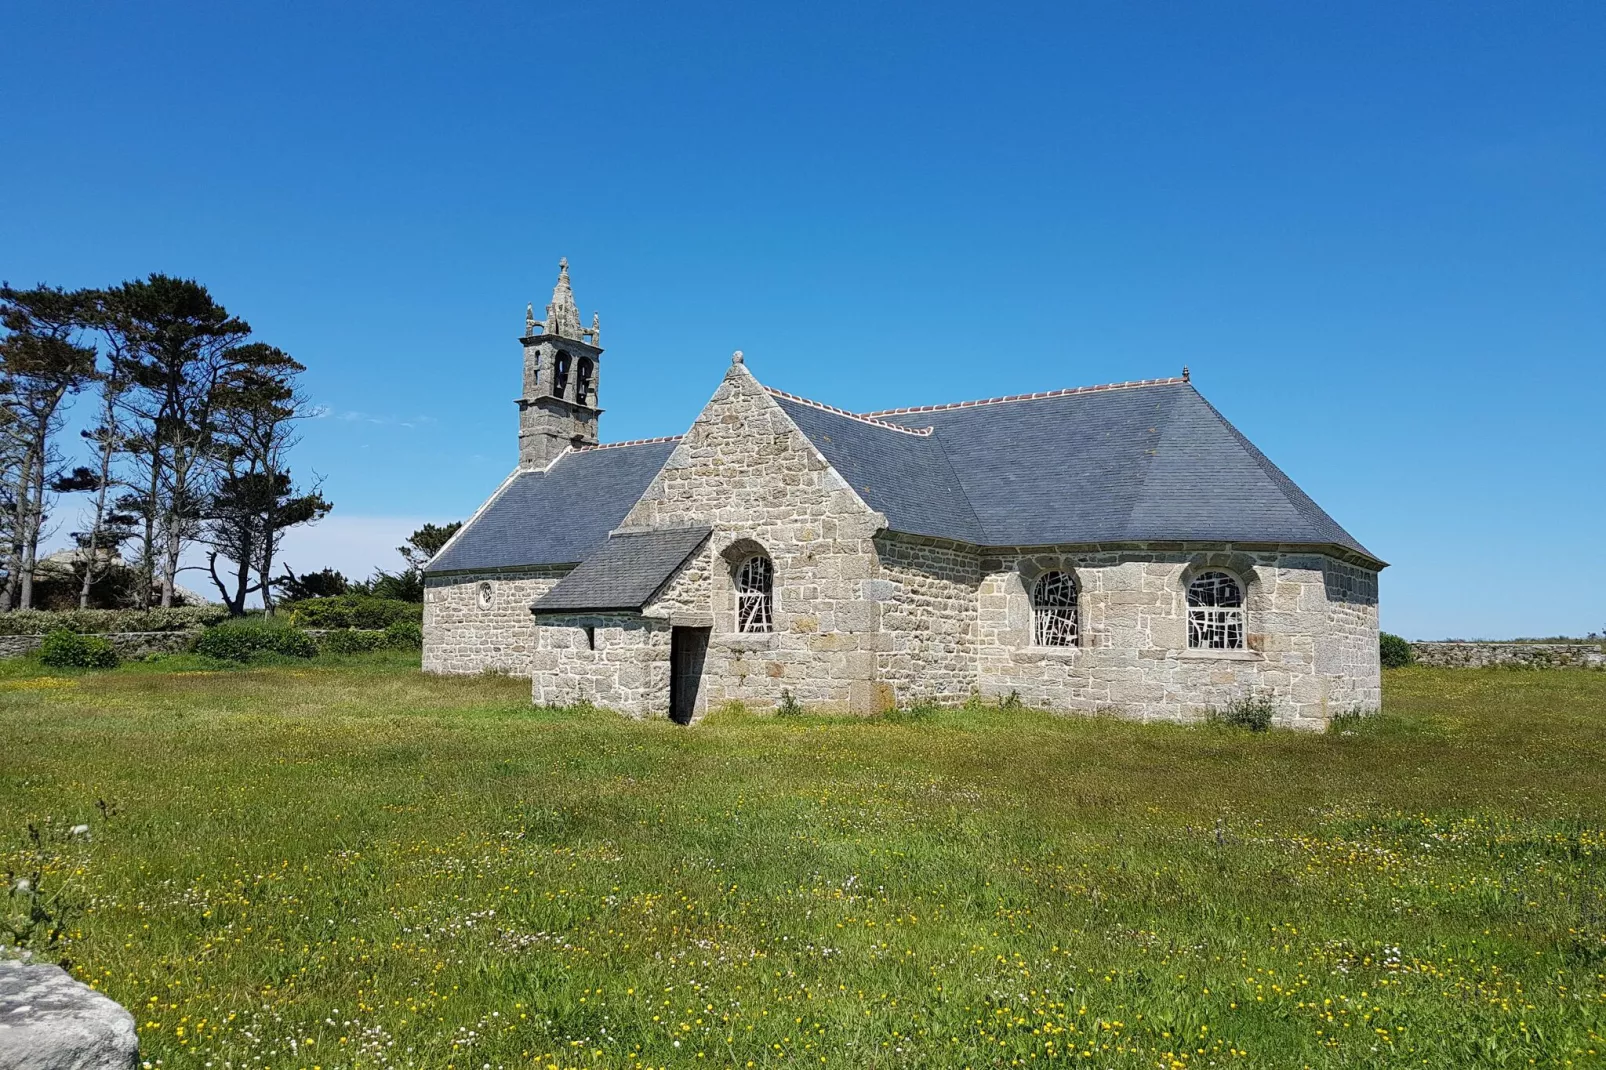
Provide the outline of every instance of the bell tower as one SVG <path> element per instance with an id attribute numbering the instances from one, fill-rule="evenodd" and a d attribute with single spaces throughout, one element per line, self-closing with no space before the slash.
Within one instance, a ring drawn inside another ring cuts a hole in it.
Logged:
<path id="1" fill-rule="evenodd" d="M 598 388 L 601 352 L 599 319 L 595 313 L 590 328 L 582 328 L 572 292 L 566 259 L 562 259 L 551 302 L 547 305 L 545 322 L 535 320 L 533 305 L 527 306 L 524 335 L 521 339 L 524 356 L 523 394 L 517 402 L 520 414 L 519 466 L 526 469 L 545 468 L 569 446 L 594 445 L 598 443 Z"/>

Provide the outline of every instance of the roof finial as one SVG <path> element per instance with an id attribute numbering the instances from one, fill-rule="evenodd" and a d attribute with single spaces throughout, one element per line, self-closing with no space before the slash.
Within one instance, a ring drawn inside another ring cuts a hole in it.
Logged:
<path id="1" fill-rule="evenodd" d="M 1190 382 L 1190 372 L 1188 366 L 1184 365 L 1182 373 L 1182 378 L 1184 382 Z"/>
<path id="2" fill-rule="evenodd" d="M 744 354 L 740 349 L 733 352 L 731 360 L 733 364 L 739 365 L 744 363 Z"/>
<path id="3" fill-rule="evenodd" d="M 547 307 L 546 333 L 575 340 L 582 340 L 582 330 L 570 283 L 566 257 L 560 259 L 560 269 L 553 293 L 552 302 Z"/>
<path id="4" fill-rule="evenodd" d="M 525 327 L 526 329 L 526 337 L 534 336 L 536 332 L 535 328 L 538 324 L 534 317 L 533 310 L 533 303 L 527 303 Z"/>

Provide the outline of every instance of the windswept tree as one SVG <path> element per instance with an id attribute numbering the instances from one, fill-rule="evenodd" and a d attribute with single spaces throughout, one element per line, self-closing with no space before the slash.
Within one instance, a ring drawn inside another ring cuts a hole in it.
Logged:
<path id="1" fill-rule="evenodd" d="M 137 536 L 137 526 L 144 516 L 127 511 L 131 495 L 115 495 L 121 484 L 117 475 L 117 461 L 136 440 L 130 438 L 123 410 L 124 397 L 131 386 L 132 350 L 133 340 L 119 330 L 114 299 L 104 291 L 96 291 L 90 323 L 105 343 L 96 376 L 100 393 L 97 423 L 79 434 L 93 450 L 94 465 L 80 469 L 79 489 L 92 493 L 87 528 L 73 533 L 81 558 L 79 608 L 89 609 L 95 585 L 118 565 L 122 545 Z"/>
<path id="2" fill-rule="evenodd" d="M 459 521 L 441 525 L 427 523 L 421 528 L 414 531 L 398 550 L 409 568 L 421 571 L 431 558 L 441 550 L 445 545 L 462 527 L 463 523 Z"/>
<path id="3" fill-rule="evenodd" d="M 250 327 L 215 301 L 205 287 L 194 281 L 154 273 L 145 280 L 126 282 L 106 293 L 103 306 L 105 330 L 116 335 L 129 357 L 127 393 L 123 405 L 139 428 L 128 440 L 140 479 L 123 504 L 140 516 L 140 569 L 160 587 L 160 605 L 171 606 L 181 553 L 198 535 L 209 496 L 217 451 L 216 407 L 220 399 L 219 385 L 240 365 Z"/>
<path id="4" fill-rule="evenodd" d="M 2 429 L 9 438 L 15 463 L 9 489 L 11 512 L 7 553 L 7 579 L 0 593 L 0 609 L 31 608 L 38 549 L 50 495 L 62 474 L 53 439 L 62 424 L 62 401 L 88 384 L 95 375 L 96 350 L 80 340 L 93 315 L 94 296 L 91 291 L 70 291 L 42 285 L 26 291 L 0 284 L 0 324 L 7 333 L 0 341 L 0 402 L 7 410 Z"/>
<path id="5" fill-rule="evenodd" d="M 352 586 L 342 573 L 332 568 L 326 567 L 318 572 L 296 575 L 289 565 L 284 564 L 284 575 L 273 579 L 272 586 L 282 594 L 283 601 L 292 602 L 315 598 L 330 597 L 346 594 Z"/>
<path id="6" fill-rule="evenodd" d="M 279 349 L 259 342 L 237 347 L 232 354 L 234 365 L 217 385 L 213 408 L 216 435 L 215 448 L 219 470 L 207 507 L 201 537 L 209 545 L 208 572 L 232 614 L 242 614 L 248 595 L 259 592 L 265 607 L 272 612 L 272 568 L 286 529 L 318 521 L 333 508 L 316 486 L 306 490 L 295 486 L 288 465 L 288 450 L 297 442 L 295 424 L 309 415 L 309 408 L 295 381 L 305 367 Z M 233 563 L 227 581 L 218 574 L 219 556 Z"/>

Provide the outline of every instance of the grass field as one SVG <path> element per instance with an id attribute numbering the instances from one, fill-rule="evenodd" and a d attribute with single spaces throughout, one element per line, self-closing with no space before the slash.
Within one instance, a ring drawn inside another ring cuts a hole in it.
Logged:
<path id="1" fill-rule="evenodd" d="M 520 680 L 426 678 L 397 654 L 337 663 L 214 673 L 180 659 L 85 676 L 51 675 L 26 662 L 0 666 L 0 864 L 19 872 L 42 858 L 45 890 L 81 907 L 57 956 L 137 1014 L 146 1059 L 165 1068 L 792 1066 L 1405 1067 L 1602 1065 L 1606 1025 L 1606 673 L 1405 670 L 1386 676 L 1386 715 L 1329 736 L 1153 726 L 986 710 L 854 720 L 717 715 L 692 730 L 594 712 L 532 710 Z"/>

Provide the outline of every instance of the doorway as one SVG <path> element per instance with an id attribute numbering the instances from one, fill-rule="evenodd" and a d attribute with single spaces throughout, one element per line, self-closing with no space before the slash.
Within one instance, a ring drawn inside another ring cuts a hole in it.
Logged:
<path id="1" fill-rule="evenodd" d="M 671 644 L 670 717 L 674 722 L 689 725 L 695 712 L 711 628 L 671 627 Z"/>

